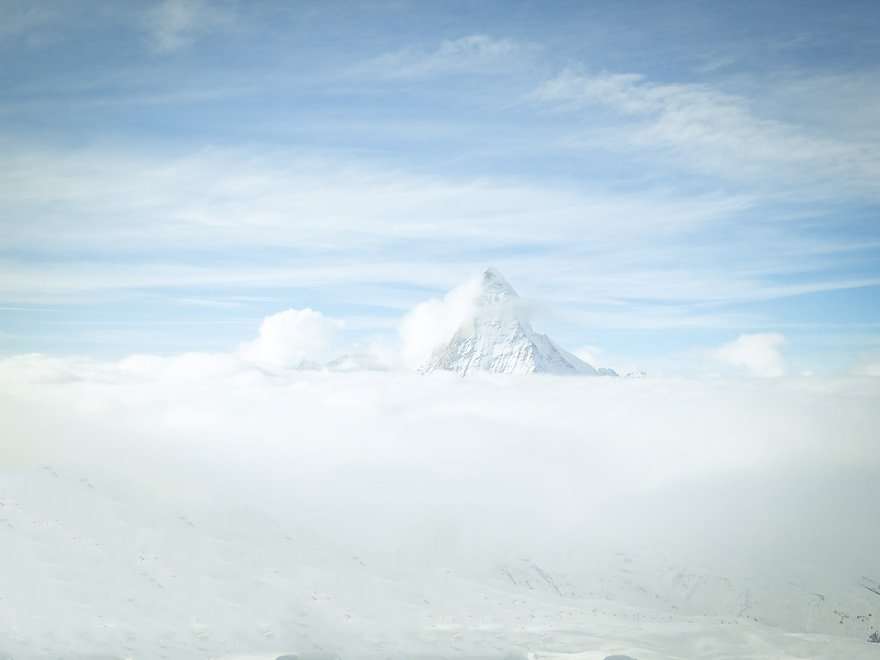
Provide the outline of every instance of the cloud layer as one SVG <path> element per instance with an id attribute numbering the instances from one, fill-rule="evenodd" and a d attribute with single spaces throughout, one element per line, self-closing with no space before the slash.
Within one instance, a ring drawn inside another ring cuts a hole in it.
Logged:
<path id="1" fill-rule="evenodd" d="M 841 630 L 838 615 L 818 616 L 812 593 L 821 589 L 829 609 L 871 611 L 855 581 L 876 571 L 877 469 L 876 437 L 880 379 L 630 379 L 433 374 L 299 369 L 304 359 L 328 349 L 337 324 L 312 309 L 288 310 L 265 318 L 257 337 L 236 352 L 130 356 L 116 361 L 31 355 L 0 358 L 0 497 L 9 524 L 0 528 L 0 560 L 23 568 L 5 578 L 3 607 L 15 612 L 15 633 L 6 647 L 28 659 L 30 638 L 46 639 L 44 650 L 115 653 L 120 647 L 147 657 L 171 648 L 182 658 L 208 650 L 214 655 L 328 647 L 353 656 L 367 647 L 432 654 L 452 643 L 458 655 L 484 651 L 484 624 L 493 626 L 493 654 L 509 647 L 540 648 L 547 636 L 575 652 L 584 639 L 569 640 L 559 608 L 635 618 L 636 637 L 650 611 L 664 627 L 694 613 L 736 620 L 747 597 L 763 631 L 860 635 L 860 622 Z M 469 314 L 470 285 L 416 307 L 401 333 L 409 357 L 428 349 L 450 318 Z M 774 375 L 780 336 L 743 336 L 724 348 L 725 359 L 758 375 Z M 521 626 L 522 619 L 541 623 L 541 636 Z M 695 580 L 685 598 L 676 580 Z M 513 575 L 524 565 L 537 576 L 521 578 Z"/>

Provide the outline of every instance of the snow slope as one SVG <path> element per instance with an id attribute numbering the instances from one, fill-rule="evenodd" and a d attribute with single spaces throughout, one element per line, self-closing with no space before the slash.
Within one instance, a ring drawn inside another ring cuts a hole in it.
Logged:
<path id="1" fill-rule="evenodd" d="M 523 313 L 522 302 L 514 289 L 497 270 L 490 268 L 483 273 L 473 315 L 461 326 L 448 343 L 438 348 L 419 371 L 425 373 L 441 370 L 453 371 L 463 376 L 473 371 L 513 374 L 539 373 L 600 375 L 595 368 L 558 346 L 547 336 L 534 331 Z"/>

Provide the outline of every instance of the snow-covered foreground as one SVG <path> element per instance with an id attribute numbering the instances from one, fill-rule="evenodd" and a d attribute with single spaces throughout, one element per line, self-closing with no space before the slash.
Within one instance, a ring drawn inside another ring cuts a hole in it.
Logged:
<path id="1" fill-rule="evenodd" d="M 252 658 L 477 658 L 532 657 L 598 660 L 619 654 L 638 658 L 876 658 L 880 647 L 865 640 L 880 624 L 880 487 L 876 433 L 879 419 L 877 381 L 746 383 L 523 377 L 463 380 L 439 375 L 289 373 L 185 368 L 186 362 L 81 363 L 32 358 L 0 361 L 0 562 L 0 658 Z"/>

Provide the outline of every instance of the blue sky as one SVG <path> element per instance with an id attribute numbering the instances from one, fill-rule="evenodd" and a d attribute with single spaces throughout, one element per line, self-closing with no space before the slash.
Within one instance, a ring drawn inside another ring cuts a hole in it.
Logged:
<path id="1" fill-rule="evenodd" d="M 343 322 L 345 343 L 394 342 L 400 317 L 421 300 L 440 295 L 491 263 L 543 311 L 536 324 L 570 348 L 591 347 L 607 363 L 671 372 L 743 334 L 782 335 L 787 372 L 840 373 L 876 361 L 880 346 L 880 74 L 880 8 L 875 2 L 503 2 L 458 3 L 378 2 L 0 2 L 0 353 L 36 352 L 117 357 L 130 353 L 223 350 L 251 337 L 263 316 L 288 308 L 311 307 Z"/>

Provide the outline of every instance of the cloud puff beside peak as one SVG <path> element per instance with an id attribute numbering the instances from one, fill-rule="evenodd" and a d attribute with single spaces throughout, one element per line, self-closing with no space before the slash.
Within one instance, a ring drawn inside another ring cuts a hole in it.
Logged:
<path id="1" fill-rule="evenodd" d="M 239 354 L 245 361 L 272 368 L 300 367 L 312 363 L 316 363 L 326 359 L 342 323 L 327 317 L 315 310 L 307 308 L 299 310 L 291 309 L 268 316 L 261 322 L 258 338 L 240 345 Z"/>
<path id="2" fill-rule="evenodd" d="M 476 302 L 480 292 L 480 278 L 475 278 L 449 291 L 441 298 L 430 299 L 415 306 L 402 320 L 399 330 L 401 341 L 401 358 L 406 367 L 414 369 L 422 365 L 438 347 L 450 340 L 455 333 L 474 313 Z"/>
<path id="3" fill-rule="evenodd" d="M 784 335 L 777 333 L 741 334 L 737 339 L 722 346 L 714 352 L 714 357 L 721 362 L 746 371 L 751 375 L 758 377 L 771 378 L 781 377 L 785 372 L 785 364 L 781 349 L 785 341 Z"/>

